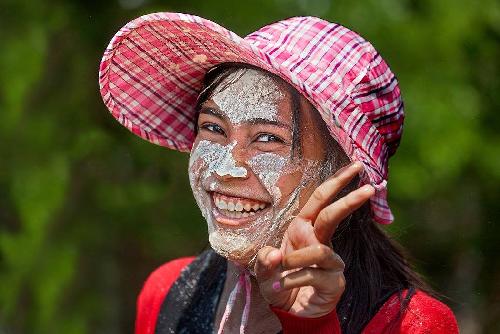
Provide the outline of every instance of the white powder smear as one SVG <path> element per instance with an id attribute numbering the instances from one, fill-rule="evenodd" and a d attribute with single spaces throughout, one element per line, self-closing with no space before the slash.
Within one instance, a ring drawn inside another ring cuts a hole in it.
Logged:
<path id="1" fill-rule="evenodd" d="M 304 160 L 300 168 L 278 155 L 266 153 L 254 157 L 249 163 L 260 169 L 260 173 L 256 172 L 252 166 L 252 171 L 257 175 L 266 189 L 278 189 L 277 182 L 281 176 L 300 169 L 303 173 L 298 185 L 287 197 L 285 202 L 281 203 L 275 195 L 281 197 L 281 193 L 272 194 L 273 200 L 271 209 L 251 223 L 240 228 L 228 229 L 216 224 L 212 220 L 212 215 L 209 215 L 209 240 L 213 249 L 224 257 L 237 262 L 248 263 L 252 269 L 258 250 L 267 245 L 279 247 L 284 232 L 290 223 L 297 216 L 300 206 L 299 202 L 301 191 L 311 184 L 318 185 L 318 176 L 323 165 L 319 161 Z M 268 168 L 266 168 L 266 160 Z"/>
<path id="2" fill-rule="evenodd" d="M 203 216 L 207 221 L 209 229 L 209 233 L 213 230 L 214 226 L 211 210 L 212 203 L 209 194 L 203 188 L 201 182 L 210 178 L 214 173 L 220 176 L 229 175 L 233 177 L 246 177 L 248 171 L 243 167 L 237 167 L 231 151 L 235 147 L 236 142 L 224 146 L 214 142 L 203 140 L 191 152 L 189 163 L 189 178 L 194 197 L 200 209 Z M 209 186 L 209 190 L 214 191 L 218 182 L 212 181 Z"/>
<path id="3" fill-rule="evenodd" d="M 215 91 L 212 99 L 225 114 L 233 124 L 238 124 L 251 121 L 257 119 L 262 119 L 271 121 L 275 121 L 278 110 L 278 104 L 283 97 L 283 95 L 272 78 L 260 71 L 249 69 L 241 69 L 228 76 L 220 86 Z"/>
<path id="4" fill-rule="evenodd" d="M 261 181 L 264 186 L 269 192 L 275 201 L 278 202 L 281 198 L 281 192 L 277 184 L 279 177 L 283 174 L 284 170 L 283 170 L 286 164 L 288 159 L 282 156 L 272 153 L 262 153 L 264 154 L 259 154 L 250 159 L 248 163 L 252 170 Z"/>
<path id="5" fill-rule="evenodd" d="M 191 155 L 190 160 L 190 166 L 201 157 L 207 164 L 209 168 L 204 172 L 208 175 L 214 172 L 221 176 L 229 175 L 233 177 L 247 177 L 247 171 L 245 167 L 237 167 L 231 151 L 236 145 L 236 141 L 228 145 L 224 146 L 214 142 L 203 140 L 198 145 Z"/>

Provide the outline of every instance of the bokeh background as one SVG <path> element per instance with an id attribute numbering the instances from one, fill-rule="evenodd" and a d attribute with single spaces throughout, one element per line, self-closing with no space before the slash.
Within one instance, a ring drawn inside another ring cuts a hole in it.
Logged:
<path id="1" fill-rule="evenodd" d="M 105 109 L 98 92 L 97 75 L 100 58 L 111 37 L 124 24 L 137 16 L 154 11 L 178 11 L 194 13 L 213 20 L 242 35 L 273 21 L 295 15 L 314 15 L 340 23 L 356 31 L 373 43 L 398 76 L 405 99 L 407 115 L 402 145 L 390 165 L 390 200 L 396 215 L 396 222 L 386 229 L 408 248 L 417 268 L 440 293 L 456 313 L 462 333 L 500 333 L 500 195 L 500 3 L 494 0 L 284 0 L 236 1 L 150 0 L 62 1 L 0 0 L 0 333 L 132 333 L 136 297 L 147 275 L 160 264 L 175 257 L 196 254 L 207 245 L 206 227 L 194 203 L 187 180 L 187 156 L 152 145 L 134 136 L 116 122 Z"/>

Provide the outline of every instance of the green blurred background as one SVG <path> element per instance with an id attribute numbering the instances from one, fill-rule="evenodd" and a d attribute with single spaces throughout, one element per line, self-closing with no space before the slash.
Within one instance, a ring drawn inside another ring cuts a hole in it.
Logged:
<path id="1" fill-rule="evenodd" d="M 213 20 L 243 36 L 268 23 L 291 16 L 312 15 L 340 23 L 358 32 L 373 43 L 399 77 L 406 104 L 405 134 L 400 149 L 391 162 L 389 190 L 397 221 L 387 230 L 407 247 L 418 269 L 438 291 L 447 296 L 444 300 L 456 313 L 462 333 L 500 333 L 500 211 L 499 207 L 500 163 L 500 3 L 493 0 L 393 0 L 335 1 L 323 0 L 199 1 L 185 0 L 54 1 L 0 0 L 0 333 L 132 333 L 136 297 L 149 272 L 162 263 L 176 257 L 196 254 L 207 245 L 206 228 L 192 198 L 187 179 L 187 156 L 152 145 L 134 136 L 116 122 L 105 109 L 98 90 L 97 75 L 100 58 L 111 37 L 124 24 L 137 16 L 154 11 L 179 11 L 193 13 Z"/>

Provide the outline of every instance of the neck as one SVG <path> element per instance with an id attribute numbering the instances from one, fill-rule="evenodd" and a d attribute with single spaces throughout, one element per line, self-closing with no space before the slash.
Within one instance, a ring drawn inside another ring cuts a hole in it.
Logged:
<path id="1" fill-rule="evenodd" d="M 250 301 L 246 301 L 246 293 L 244 285 L 237 295 L 231 311 L 224 326 L 224 333 L 239 333 L 243 314 L 245 306 L 245 302 L 250 302 L 250 310 L 247 325 L 244 332 L 248 334 L 255 333 L 278 333 L 281 329 L 280 323 L 270 309 L 268 304 L 261 295 L 258 284 L 254 277 L 250 275 L 251 290 Z M 228 303 L 230 294 L 238 283 L 245 269 L 234 263 L 228 260 L 227 272 L 225 284 L 219 303 L 216 315 L 214 330 L 218 331 L 224 312 Z"/>

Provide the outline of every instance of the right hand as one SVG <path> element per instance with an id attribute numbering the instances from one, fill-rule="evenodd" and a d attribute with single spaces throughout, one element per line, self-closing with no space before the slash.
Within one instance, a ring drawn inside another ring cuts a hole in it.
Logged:
<path id="1" fill-rule="evenodd" d="M 361 163 L 355 162 L 341 169 L 319 186 L 314 191 L 298 215 L 289 225 L 284 235 L 280 249 L 267 246 L 263 248 L 258 252 L 255 268 L 256 276 L 262 295 L 270 305 L 303 317 L 320 317 L 329 313 L 334 310 L 345 289 L 344 264 L 339 255 L 334 252 L 331 241 L 333 234 L 342 220 L 357 209 L 375 193 L 375 189 L 370 185 L 365 185 L 353 191 L 336 201 L 331 203 L 337 195 L 363 168 Z"/>

